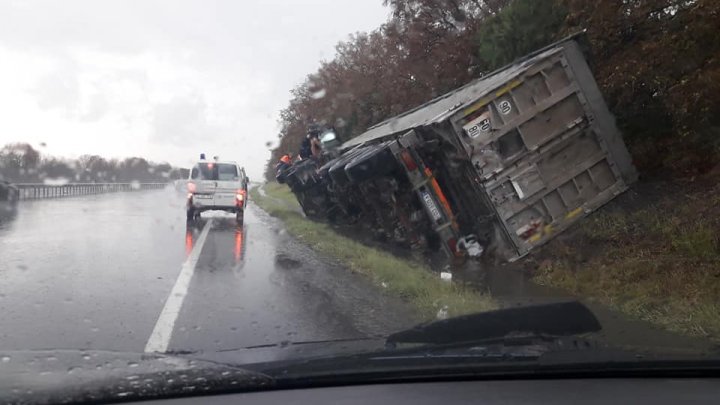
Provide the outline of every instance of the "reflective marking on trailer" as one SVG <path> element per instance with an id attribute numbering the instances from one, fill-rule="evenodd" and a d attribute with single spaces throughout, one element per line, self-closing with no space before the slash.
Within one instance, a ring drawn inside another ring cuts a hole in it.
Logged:
<path id="1" fill-rule="evenodd" d="M 580 207 L 566 214 L 565 218 L 567 219 L 571 219 L 581 214 L 583 211 L 582 207 Z"/>

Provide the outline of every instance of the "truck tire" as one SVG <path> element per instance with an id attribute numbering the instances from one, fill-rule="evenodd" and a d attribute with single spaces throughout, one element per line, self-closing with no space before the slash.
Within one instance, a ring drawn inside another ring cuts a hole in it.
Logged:
<path id="1" fill-rule="evenodd" d="M 359 183 L 365 180 L 386 175 L 393 172 L 397 167 L 397 160 L 385 143 L 377 146 L 355 158 L 345 166 L 345 171 L 349 179 L 355 183 Z"/>
<path id="2" fill-rule="evenodd" d="M 356 149 L 349 152 L 337 159 L 337 162 L 328 169 L 328 173 L 330 177 L 334 183 L 340 186 L 347 184 L 349 180 L 345 171 L 345 166 L 349 163 L 355 158 L 367 152 L 372 147 L 361 147 L 363 148 Z"/>

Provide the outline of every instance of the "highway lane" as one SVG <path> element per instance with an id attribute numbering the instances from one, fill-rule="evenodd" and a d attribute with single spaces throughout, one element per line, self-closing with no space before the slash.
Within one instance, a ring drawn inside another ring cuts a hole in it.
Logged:
<path id="1" fill-rule="evenodd" d="M 244 227 L 237 227 L 232 216 L 221 213 L 207 213 L 196 223 L 186 225 L 182 195 L 169 190 L 111 194 L 77 198 L 23 202 L 15 219 L 0 223 L 0 350 L 45 349 L 89 349 L 142 352 L 161 322 L 172 292 L 177 292 L 178 278 L 196 251 L 190 279 L 172 323 L 166 344 L 171 351 L 212 351 L 290 341 L 327 340 L 354 338 L 388 333 L 414 324 L 412 312 L 402 302 L 379 291 L 362 278 L 334 263 L 315 257 L 313 252 L 285 234 L 280 223 L 250 203 Z"/>

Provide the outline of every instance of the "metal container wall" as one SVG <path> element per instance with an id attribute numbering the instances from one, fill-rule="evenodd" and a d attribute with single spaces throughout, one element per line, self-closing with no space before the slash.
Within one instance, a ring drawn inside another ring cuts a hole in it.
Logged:
<path id="1" fill-rule="evenodd" d="M 519 72 L 516 65 L 512 77 L 454 112 L 449 119 L 478 174 L 479 182 L 496 210 L 498 219 L 519 257 L 552 238 L 559 232 L 624 191 L 637 176 L 630 157 L 581 51 L 575 41 L 565 41 L 524 63 Z"/>

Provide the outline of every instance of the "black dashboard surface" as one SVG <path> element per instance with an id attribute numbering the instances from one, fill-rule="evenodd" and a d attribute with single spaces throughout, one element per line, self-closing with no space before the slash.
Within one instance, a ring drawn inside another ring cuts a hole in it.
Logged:
<path id="1" fill-rule="evenodd" d="M 271 391 L 203 397 L 194 397 L 144 402 L 155 404 L 226 404 L 231 403 L 273 405 L 308 404 L 345 404 L 349 405 L 408 404 L 418 405 L 429 404 L 577 404 L 720 404 L 720 380 L 711 378 L 679 378 L 675 379 L 655 378 L 629 378 L 625 379 L 598 379 L 479 381 L 395 384 L 336 387 Z"/>

